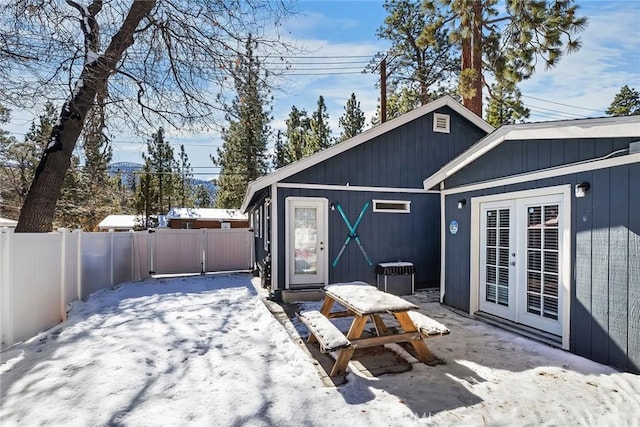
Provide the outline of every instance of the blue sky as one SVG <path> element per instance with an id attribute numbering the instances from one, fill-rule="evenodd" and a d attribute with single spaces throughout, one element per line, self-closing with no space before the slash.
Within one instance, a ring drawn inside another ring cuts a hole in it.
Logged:
<path id="1" fill-rule="evenodd" d="M 382 1 L 362 0 L 358 1 L 298 1 L 297 6 L 298 12 L 285 23 L 286 32 L 297 45 L 306 49 L 306 58 L 290 59 L 295 73 L 278 82 L 281 89 L 273 92 L 273 129 L 284 129 L 284 122 L 293 105 L 313 112 L 320 94 L 325 98 L 334 135 L 339 135 L 338 119 L 343 114 L 346 101 L 352 92 L 356 94 L 369 123 L 376 110 L 380 91 L 374 86 L 380 77 L 376 74 L 360 74 L 360 68 L 379 51 L 383 51 L 389 47 L 388 41 L 376 39 L 375 32 L 386 16 Z M 607 1 L 603 0 L 578 0 L 582 14 L 589 18 L 589 25 L 581 35 L 584 47 L 577 53 L 564 57 L 556 68 L 549 71 L 539 69 L 533 77 L 520 85 L 524 101 L 532 112 L 529 121 L 538 121 L 605 116 L 604 111 L 624 84 L 640 90 L 640 0 Z M 211 178 L 215 172 L 209 157 L 222 142 L 216 133 L 191 135 L 178 131 L 168 131 L 169 140 L 177 147 L 183 143 L 199 178 Z M 114 161 L 129 161 L 140 162 L 145 143 L 144 138 L 127 135 L 116 135 L 114 139 Z M 321 74 L 347 71 L 354 74 L 308 75 L 300 74 Z M 315 69 L 310 71 L 301 71 L 307 68 Z"/>

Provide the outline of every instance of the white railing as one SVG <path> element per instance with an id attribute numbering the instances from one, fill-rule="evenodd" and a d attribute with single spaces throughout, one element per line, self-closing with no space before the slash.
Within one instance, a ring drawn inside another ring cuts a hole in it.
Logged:
<path id="1" fill-rule="evenodd" d="M 156 230 L 158 231 L 90 233 L 62 229 L 56 232 L 43 234 L 17 233 L 5 228 L 0 230 L 0 325 L 1 349 L 30 337 L 66 319 L 67 305 L 74 300 L 84 299 L 92 293 L 128 281 L 147 278 L 154 274 L 202 273 L 216 271 L 243 270 L 250 269 L 253 262 L 253 235 L 246 229 Z"/>

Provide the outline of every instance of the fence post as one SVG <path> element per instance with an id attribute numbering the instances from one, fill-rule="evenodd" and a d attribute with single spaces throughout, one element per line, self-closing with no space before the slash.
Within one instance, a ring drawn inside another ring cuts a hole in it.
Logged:
<path id="1" fill-rule="evenodd" d="M 135 280 L 135 258 L 136 248 L 135 235 L 133 230 L 129 230 L 128 232 L 130 236 L 131 243 L 130 248 L 131 246 L 130 255 L 130 263 L 131 267 L 130 272 L 130 279 L 128 279 L 132 281 Z"/>
<path id="2" fill-rule="evenodd" d="M 66 266 L 67 238 L 68 230 L 64 228 L 60 228 L 57 232 L 61 234 L 60 248 L 61 246 L 61 262 L 60 285 L 60 315 L 63 322 L 67 319 L 66 304 L 66 283 L 67 275 Z"/>
<path id="3" fill-rule="evenodd" d="M 114 230 L 110 228 L 109 232 L 110 236 L 110 286 L 113 290 L 114 284 Z"/>
<path id="4" fill-rule="evenodd" d="M 202 235 L 201 242 L 201 274 L 205 274 L 207 268 L 206 261 L 207 263 L 207 258 L 206 254 L 208 245 L 207 246 L 206 228 L 202 228 L 204 229 L 201 229 L 201 237 Z"/>
<path id="5" fill-rule="evenodd" d="M 0 228 L 0 308 L 2 309 L 0 313 L 0 348 L 14 344 L 13 311 L 13 294 L 12 290 L 13 284 L 10 258 L 12 249 L 13 232 L 7 228 Z"/>
<path id="6" fill-rule="evenodd" d="M 151 276 L 156 273 L 155 272 L 154 260 L 155 242 L 155 230 L 153 229 L 149 229 L 148 231 L 149 235 L 148 242 L 149 269 L 149 276 Z"/>
<path id="7" fill-rule="evenodd" d="M 83 234 L 82 229 L 78 230 L 77 247 L 77 266 L 76 264 L 77 271 L 77 296 L 79 300 L 83 301 L 82 282 L 82 272 L 83 268 L 82 263 L 82 238 Z"/>

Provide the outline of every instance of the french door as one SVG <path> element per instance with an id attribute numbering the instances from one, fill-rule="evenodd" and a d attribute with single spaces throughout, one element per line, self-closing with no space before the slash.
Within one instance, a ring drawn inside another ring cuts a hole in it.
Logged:
<path id="1" fill-rule="evenodd" d="M 480 269 L 479 310 L 557 335 L 562 334 L 562 299 L 569 296 L 563 295 L 561 283 L 563 244 L 561 225 L 564 224 L 562 195 L 552 195 L 480 203 Z"/>
<path id="2" fill-rule="evenodd" d="M 286 202 L 286 227 L 285 231 L 286 245 L 286 255 L 285 262 L 286 266 L 288 287 L 302 287 L 299 285 L 325 285 L 327 281 L 327 229 L 328 201 L 322 198 L 287 197 Z"/>

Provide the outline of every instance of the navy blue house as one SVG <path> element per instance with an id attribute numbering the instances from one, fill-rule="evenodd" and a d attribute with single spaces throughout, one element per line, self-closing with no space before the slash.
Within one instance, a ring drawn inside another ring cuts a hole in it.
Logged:
<path id="1" fill-rule="evenodd" d="M 582 356 L 632 372 L 640 373 L 640 116 L 577 120 L 504 126 L 484 138 L 423 181 L 425 190 L 439 190 L 441 194 L 441 297 L 444 304 L 500 324 L 521 333 L 535 336 Z"/>
<path id="2" fill-rule="evenodd" d="M 348 140 L 282 168 L 249 184 L 241 210 L 250 213 L 255 235 L 255 262 L 266 288 L 283 293 L 318 288 L 330 283 L 358 280 L 376 284 L 376 265 L 382 262 L 404 261 L 414 263 L 416 287 L 438 285 L 440 274 L 440 192 L 423 188 L 423 180 L 494 129 L 450 97 L 443 97 L 398 118 L 379 125 Z"/>

